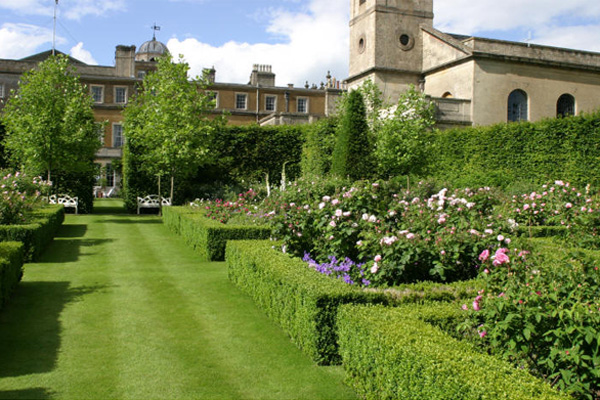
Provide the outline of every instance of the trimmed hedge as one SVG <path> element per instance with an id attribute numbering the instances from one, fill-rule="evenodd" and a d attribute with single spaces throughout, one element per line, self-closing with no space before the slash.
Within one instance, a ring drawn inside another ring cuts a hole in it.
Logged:
<path id="1" fill-rule="evenodd" d="M 268 316 L 281 326 L 299 348 L 319 364 L 336 364 L 341 361 L 338 352 L 336 318 L 339 305 L 347 303 L 388 303 L 387 297 L 381 293 L 367 292 L 309 269 L 301 259 L 273 250 L 271 241 L 231 241 L 227 243 L 226 260 L 230 280 L 253 298 L 257 305 L 265 311 Z"/>
<path id="2" fill-rule="evenodd" d="M 412 303 L 439 302 L 451 302 L 466 299 L 471 299 L 477 296 L 477 292 L 482 288 L 483 284 L 476 279 L 465 281 L 459 281 L 448 284 L 432 282 L 421 282 L 409 284 L 405 284 L 384 289 L 376 288 L 365 289 L 370 292 L 380 292 L 386 294 L 390 299 L 390 303 L 397 305 Z"/>
<path id="3" fill-rule="evenodd" d="M 23 243 L 17 242 L 0 242 L 0 308 L 2 308 L 19 282 L 20 282 L 23 275 Z"/>
<path id="4" fill-rule="evenodd" d="M 24 246 L 23 255 L 25 262 L 36 260 L 44 249 L 53 239 L 58 229 L 64 221 L 64 207 L 61 205 L 49 205 L 32 212 L 29 217 L 30 222 L 28 224 L 16 225 L 0 225 L 0 242 L 9 241 L 17 241 L 22 242 Z"/>
<path id="5" fill-rule="evenodd" d="M 435 163 L 429 171 L 434 171 L 434 177 L 457 187 L 498 186 L 505 187 L 518 182 L 546 183 L 559 179 L 583 186 L 587 184 L 599 185 L 600 178 L 596 172 L 600 167 L 600 112 L 575 117 L 547 119 L 534 123 L 514 123 L 441 131 L 436 135 L 435 144 L 436 153 Z"/>
<path id="6" fill-rule="evenodd" d="M 453 338 L 436 326 L 429 324 L 452 326 L 458 319 L 460 310 L 456 306 L 437 304 L 429 307 L 415 306 L 394 308 L 369 305 L 345 305 L 341 307 L 338 320 L 340 351 L 348 381 L 361 397 L 368 399 L 409 399 L 421 400 L 476 399 L 549 400 L 570 398 L 557 392 L 544 382 L 530 375 L 527 371 L 515 368 L 506 362 L 477 351 L 472 344 Z"/>
<path id="7" fill-rule="evenodd" d="M 256 239 L 266 239 L 270 237 L 271 229 L 265 226 L 229 225 L 205 217 L 203 210 L 184 207 L 173 206 L 171 207 L 163 207 L 163 222 L 173 231 L 182 236 L 187 244 L 197 250 L 203 260 L 214 261 L 223 261 L 225 258 L 225 249 L 227 240 Z"/>

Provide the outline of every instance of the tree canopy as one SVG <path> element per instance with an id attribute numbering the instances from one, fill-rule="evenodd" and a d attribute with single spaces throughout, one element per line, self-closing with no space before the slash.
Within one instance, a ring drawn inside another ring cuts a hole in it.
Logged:
<path id="1" fill-rule="evenodd" d="M 216 122 L 209 121 L 206 116 L 207 110 L 215 106 L 212 99 L 205 89 L 208 82 L 203 78 L 188 79 L 189 65 L 180 58 L 178 63 L 173 62 L 172 57 L 168 54 L 159 59 L 156 71 L 146 75 L 138 93 L 126 108 L 124 126 L 126 138 L 137 151 L 136 155 L 144 172 L 157 177 L 167 176 L 171 178 L 171 196 L 173 200 L 173 188 L 175 177 L 182 180 L 198 171 L 199 166 L 208 161 L 208 147 L 210 136 L 214 131 Z"/>
<path id="2" fill-rule="evenodd" d="M 86 88 L 81 83 L 67 57 L 63 55 L 56 55 L 48 58 L 32 70 L 23 74 L 17 91 L 11 93 L 3 112 L 2 121 L 6 129 L 5 146 L 14 165 L 32 174 L 46 174 L 50 181 L 53 173 L 87 173 L 93 170 L 93 161 L 96 153 L 101 145 L 98 134 L 99 126 L 95 122 L 92 107 L 93 101 Z"/>

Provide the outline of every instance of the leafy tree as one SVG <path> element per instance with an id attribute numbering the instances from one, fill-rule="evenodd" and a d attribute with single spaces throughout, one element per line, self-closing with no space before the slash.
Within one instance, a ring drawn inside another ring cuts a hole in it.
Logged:
<path id="1" fill-rule="evenodd" d="M 434 135 L 431 129 L 435 122 L 434 104 L 427 100 L 424 94 L 419 91 L 412 85 L 400 98 L 397 105 L 388 109 L 380 111 L 380 121 L 377 126 L 375 156 L 377 160 L 379 173 L 383 177 L 398 175 L 419 175 L 424 173 L 431 159 L 433 152 Z"/>
<path id="2" fill-rule="evenodd" d="M 369 138 L 369 128 L 366 117 L 366 108 L 364 102 L 362 93 L 356 90 L 350 92 L 347 98 L 344 102 L 344 108 L 339 118 L 339 122 L 336 131 L 336 140 L 333 154 L 331 171 L 333 175 L 344 177 L 348 176 L 351 180 L 356 180 L 372 176 L 373 172 L 373 168 L 372 147 Z"/>
<path id="3" fill-rule="evenodd" d="M 101 144 L 98 138 L 99 125 L 95 123 L 92 107 L 93 101 L 87 90 L 81 83 L 73 68 L 69 65 L 68 56 L 58 55 L 50 57 L 39 64 L 37 68 L 23 74 L 18 90 L 12 93 L 4 109 L 2 120 L 6 128 L 5 146 L 11 157 L 13 163 L 31 174 L 45 174 L 50 182 L 54 174 L 93 174 L 94 170 L 93 160 Z"/>
<path id="4" fill-rule="evenodd" d="M 140 153 L 133 155 L 139 159 L 142 170 L 153 176 L 158 176 L 160 192 L 160 177 L 167 176 L 171 181 L 170 197 L 173 201 L 174 184 L 175 178 L 183 180 L 195 173 L 199 167 L 207 161 L 209 138 L 216 125 L 206 118 L 206 112 L 213 104 L 211 97 L 204 92 L 207 82 L 203 77 L 188 81 L 189 65 L 180 58 L 179 63 L 174 63 L 171 56 L 167 54 L 158 61 L 157 71 L 147 74 L 138 93 L 125 110 L 124 128 L 126 137 Z"/>

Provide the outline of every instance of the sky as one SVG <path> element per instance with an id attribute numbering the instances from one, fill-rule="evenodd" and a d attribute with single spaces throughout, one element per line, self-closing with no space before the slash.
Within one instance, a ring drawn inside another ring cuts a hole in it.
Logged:
<path id="1" fill-rule="evenodd" d="M 348 72 L 349 42 L 349 0 L 59 0 L 57 9 L 56 44 L 57 49 L 89 64 L 113 65 L 116 45 L 139 45 L 152 38 L 154 23 L 161 28 L 156 33 L 157 39 L 166 44 L 173 55 L 182 54 L 189 64 L 193 75 L 200 75 L 203 68 L 215 66 L 217 82 L 247 83 L 253 64 L 271 64 L 276 75 L 276 85 L 284 86 L 291 82 L 297 86 L 323 82 L 328 71 L 339 80 L 346 79 Z M 540 44 L 600 52 L 600 0 L 434 0 L 434 27 L 445 32 Z M 0 59 L 18 59 L 52 48 L 54 0 L 0 0 Z"/>

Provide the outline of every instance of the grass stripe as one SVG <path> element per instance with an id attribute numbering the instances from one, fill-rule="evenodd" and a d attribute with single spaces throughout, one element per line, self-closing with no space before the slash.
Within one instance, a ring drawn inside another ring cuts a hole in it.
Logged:
<path id="1" fill-rule="evenodd" d="M 120 204 L 105 200 L 97 206 L 98 214 L 86 216 L 68 216 L 59 236 L 37 264 L 27 264 L 24 280 L 8 306 L 0 312 L 0 398 L 145 398 L 318 399 L 355 398 L 354 393 L 342 383 L 343 371 L 338 367 L 317 367 L 292 345 L 285 334 L 228 281 L 224 263 L 201 263 L 195 254 L 165 228 L 158 217 L 112 214 Z"/>

